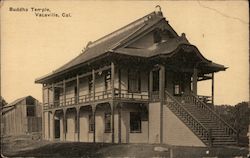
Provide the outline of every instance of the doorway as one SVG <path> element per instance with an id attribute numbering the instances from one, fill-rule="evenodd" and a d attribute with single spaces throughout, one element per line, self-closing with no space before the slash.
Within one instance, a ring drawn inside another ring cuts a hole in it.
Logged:
<path id="1" fill-rule="evenodd" d="M 55 138 L 60 138 L 60 119 L 55 119 L 54 121 L 54 125 L 55 129 L 54 127 L 55 132 L 54 130 L 55 135 Z"/>

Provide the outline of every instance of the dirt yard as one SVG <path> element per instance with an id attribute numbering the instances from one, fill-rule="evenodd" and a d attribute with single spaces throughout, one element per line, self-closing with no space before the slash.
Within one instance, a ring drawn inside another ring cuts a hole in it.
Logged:
<path id="1" fill-rule="evenodd" d="M 9 157 L 140 157 L 144 158 L 148 157 L 181 158 L 190 158 L 213 157 L 224 158 L 243 157 L 247 157 L 248 151 L 246 148 L 238 148 L 234 147 L 220 148 L 184 147 L 171 146 L 163 145 L 139 144 L 111 144 L 95 143 L 69 142 L 52 142 L 41 140 L 39 138 L 28 136 L 22 136 L 20 137 L 6 137 L 2 139 L 1 150 L 3 155 Z"/>

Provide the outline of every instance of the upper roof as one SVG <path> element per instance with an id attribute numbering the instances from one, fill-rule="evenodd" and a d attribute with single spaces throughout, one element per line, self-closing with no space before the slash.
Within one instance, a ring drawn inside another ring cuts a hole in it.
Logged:
<path id="1" fill-rule="evenodd" d="M 69 70 L 73 69 L 79 66 L 88 62 L 91 62 L 98 57 L 99 57 L 108 53 L 118 54 L 122 54 L 132 56 L 144 57 L 149 58 L 157 55 L 164 54 L 170 54 L 174 52 L 174 50 L 179 49 L 187 45 L 192 46 L 200 55 L 205 61 L 211 62 L 203 57 L 196 47 L 190 44 L 186 38 L 184 34 L 180 37 L 168 23 L 163 16 L 161 11 L 156 11 L 158 12 L 153 12 L 125 26 L 97 40 L 93 42 L 89 42 L 84 51 L 79 55 L 70 61 L 49 74 L 36 79 L 35 83 L 43 83 L 47 79 L 57 75 L 62 74 Z M 135 41 L 138 37 L 142 36 L 151 31 L 162 26 L 162 25 L 175 37 L 170 39 L 166 42 L 162 42 L 149 48 L 145 49 L 137 49 L 126 47 L 128 43 Z M 224 68 L 224 65 L 218 65 L 219 67 Z"/>

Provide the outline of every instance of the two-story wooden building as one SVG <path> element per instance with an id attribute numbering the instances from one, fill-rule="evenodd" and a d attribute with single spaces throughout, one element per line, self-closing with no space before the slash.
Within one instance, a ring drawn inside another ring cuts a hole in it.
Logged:
<path id="1" fill-rule="evenodd" d="M 224 121 L 212 110 L 214 85 L 214 73 L 226 70 L 224 66 L 213 62 L 205 58 L 200 52 L 197 47 L 189 43 L 184 33 L 180 36 L 178 35 L 163 16 L 162 11 L 157 11 L 149 14 L 93 42 L 89 43 L 83 53 L 61 67 L 49 74 L 38 79 L 34 82 L 43 84 L 43 129 L 44 139 L 53 140 L 91 142 L 128 143 L 161 143 L 173 145 L 201 146 L 216 145 L 231 145 L 236 143 L 236 131 L 228 124 Z M 197 82 L 203 80 L 212 80 L 212 97 L 197 96 Z"/>

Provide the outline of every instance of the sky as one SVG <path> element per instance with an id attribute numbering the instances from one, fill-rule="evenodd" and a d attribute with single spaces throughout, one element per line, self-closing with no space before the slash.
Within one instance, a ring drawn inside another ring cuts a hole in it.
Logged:
<path id="1" fill-rule="evenodd" d="M 227 104 L 234 105 L 240 102 L 249 100 L 249 29 L 248 5 L 247 1 L 190 1 L 186 2 L 182 1 L 51 1 L 9 1 L 1 2 L 1 94 L 7 102 L 11 102 L 16 99 L 24 96 L 31 95 L 42 102 L 42 85 L 34 83 L 35 79 L 51 72 L 64 64 L 81 53 L 81 51 L 89 41 L 94 41 L 103 36 L 114 31 L 135 20 L 155 10 L 155 5 L 160 5 L 164 16 L 179 35 L 184 32 L 190 43 L 197 46 L 201 53 L 207 58 L 215 62 L 229 67 L 226 71 L 220 72 L 215 74 L 215 104 Z M 198 84 L 198 93 L 204 95 L 211 95 L 211 81 L 203 81 Z M 36 16 L 36 13 L 44 13 L 57 14 L 61 17 L 42 17 Z M 62 17 L 62 13 L 70 14 L 70 17 Z M 47 8 L 50 12 L 40 10 L 37 8 Z M 13 8 L 19 8 L 19 11 L 9 11 Z M 36 7 L 36 11 L 31 10 Z"/>

